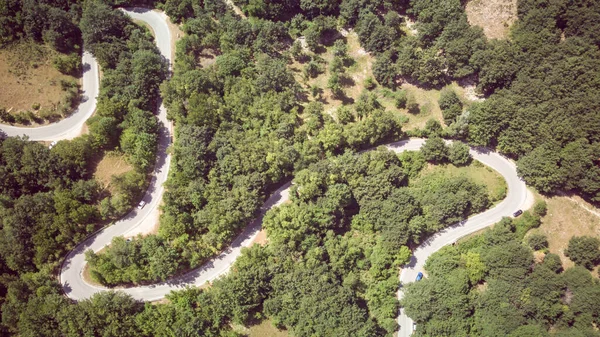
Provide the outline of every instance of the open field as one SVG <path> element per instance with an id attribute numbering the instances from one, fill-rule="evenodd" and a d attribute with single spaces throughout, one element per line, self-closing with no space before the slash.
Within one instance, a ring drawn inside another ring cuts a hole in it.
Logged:
<path id="1" fill-rule="evenodd" d="M 127 163 L 124 155 L 117 154 L 113 153 L 106 153 L 102 158 L 97 164 L 94 171 L 93 176 L 106 188 L 110 191 L 111 189 L 110 185 L 112 176 L 122 174 L 131 170 L 132 170 L 132 166 Z"/>
<path id="2" fill-rule="evenodd" d="M 61 82 L 79 83 L 77 78 L 61 73 L 53 67 L 53 59 L 59 54 L 49 47 L 31 42 L 24 41 L 18 43 L 14 43 L 0 50 L 0 97 L 0 108 L 4 108 L 12 114 L 24 111 L 44 111 L 59 110 L 67 95 L 67 91 L 63 90 Z"/>
<path id="3" fill-rule="evenodd" d="M 510 27 L 517 19 L 517 0 L 470 0 L 466 5 L 465 9 L 469 23 L 472 25 L 482 27 L 485 35 L 489 38 L 494 39 L 507 39 Z"/>
<path id="4" fill-rule="evenodd" d="M 505 196 L 507 191 L 506 183 L 500 174 L 494 170 L 484 165 L 477 161 L 473 161 L 470 165 L 466 166 L 458 167 L 451 164 L 439 165 L 427 165 L 421 172 L 416 181 L 412 180 L 414 184 L 418 184 L 418 180 L 430 175 L 443 175 L 447 177 L 468 177 L 478 184 L 482 184 L 486 186 L 491 200 L 493 202 L 502 200 Z"/>
<path id="5" fill-rule="evenodd" d="M 317 100 L 323 103 L 325 112 L 332 116 L 341 105 L 354 103 L 365 90 L 365 81 L 369 78 L 374 79 L 372 69 L 375 59 L 372 55 L 361 48 L 357 34 L 353 31 L 342 31 L 341 34 L 347 43 L 349 60 L 345 72 L 349 80 L 343 81 L 343 89 L 346 97 L 342 99 L 333 98 L 327 84 L 330 74 L 328 67 L 333 57 L 332 47 L 326 47 L 321 53 L 317 54 L 322 60 L 323 72 L 314 78 L 305 78 L 303 72 L 306 62 L 302 63 L 295 61 L 289 66 L 298 82 L 302 84 L 307 94 L 308 101 L 315 100 L 310 93 L 312 87 L 318 87 L 320 92 Z M 417 128 L 423 128 L 429 119 L 434 119 L 443 124 L 443 116 L 438 104 L 438 100 L 440 96 L 440 90 L 426 89 L 404 82 L 397 90 L 404 90 L 408 94 L 414 96 L 420 108 L 420 113 L 412 114 L 405 109 L 396 108 L 395 103 L 396 92 L 378 85 L 371 91 L 387 110 L 396 112 L 404 123 L 403 130 L 409 130 Z M 471 96 L 468 90 L 453 82 L 449 86 L 454 89 L 466 107 L 472 102 L 467 98 Z"/>
<path id="6" fill-rule="evenodd" d="M 568 247 L 568 243 L 571 237 L 587 235 L 600 238 L 600 210 L 577 196 L 554 196 L 549 198 L 538 196 L 546 201 L 548 206 L 547 214 L 542 219 L 542 223 L 540 227 L 531 232 L 546 234 L 549 244 L 549 251 L 559 255 L 563 264 L 563 267 L 568 268 L 574 265 L 572 261 L 564 255 L 564 250 Z M 598 273 L 595 271 L 594 275 L 598 277 Z"/>

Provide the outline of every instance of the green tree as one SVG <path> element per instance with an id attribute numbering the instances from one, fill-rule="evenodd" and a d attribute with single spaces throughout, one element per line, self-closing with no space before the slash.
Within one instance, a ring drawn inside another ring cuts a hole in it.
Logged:
<path id="1" fill-rule="evenodd" d="M 575 236 L 569 240 L 568 248 L 565 251 L 565 255 L 571 259 L 575 264 L 583 266 L 588 269 L 592 269 L 597 264 L 600 259 L 600 242 L 597 238 L 586 236 L 579 237 Z"/>
<path id="2" fill-rule="evenodd" d="M 458 141 L 454 141 L 448 148 L 448 159 L 453 165 L 460 166 L 468 164 L 471 160 L 471 156 L 469 152 L 469 146 L 464 143 Z"/>
<path id="3" fill-rule="evenodd" d="M 533 234 L 527 237 L 527 243 L 531 249 L 535 250 L 539 250 L 543 249 L 548 248 L 548 241 L 546 236 L 542 234 Z"/>
<path id="4" fill-rule="evenodd" d="M 426 140 L 424 144 L 422 145 L 421 150 L 425 159 L 428 161 L 439 163 L 446 161 L 448 158 L 449 150 L 444 141 L 444 140 L 438 137 L 434 137 Z"/>

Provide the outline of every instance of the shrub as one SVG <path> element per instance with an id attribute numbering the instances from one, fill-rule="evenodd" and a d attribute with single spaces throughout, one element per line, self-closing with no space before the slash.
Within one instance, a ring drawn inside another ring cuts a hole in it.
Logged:
<path id="1" fill-rule="evenodd" d="M 58 56 L 53 60 L 53 64 L 56 69 L 60 72 L 68 75 L 77 76 L 81 72 L 82 68 L 81 59 L 78 53 L 73 53 L 66 56 Z"/>
<path id="2" fill-rule="evenodd" d="M 420 112 L 419 105 L 416 101 L 416 99 L 413 94 L 410 94 L 410 92 L 407 96 L 406 103 L 406 107 L 409 113 L 416 114 L 417 114 Z"/>
<path id="3" fill-rule="evenodd" d="M 406 91 L 402 90 L 401 90 L 397 93 L 395 101 L 395 106 L 398 108 L 406 108 L 407 106 L 407 96 Z"/>
<path id="4" fill-rule="evenodd" d="M 375 89 L 376 85 L 376 84 L 373 78 L 371 77 L 367 77 L 364 84 L 367 90 L 371 90 Z"/>
<path id="5" fill-rule="evenodd" d="M 591 270 L 600 259 L 600 252 L 599 248 L 600 244 L 600 240 L 596 238 L 587 236 L 582 236 L 580 237 L 572 237 L 569 242 L 568 247 L 565 251 L 565 255 L 576 264 Z"/>
<path id="6" fill-rule="evenodd" d="M 468 164 L 471 159 L 471 156 L 469 152 L 469 146 L 461 142 L 455 141 L 449 147 L 449 158 L 450 162 L 456 166 L 460 166 Z"/>
<path id="7" fill-rule="evenodd" d="M 536 250 L 541 250 L 547 248 L 548 248 L 548 241 L 546 236 L 542 234 L 531 234 L 527 239 L 527 243 L 531 249 Z"/>
<path id="8" fill-rule="evenodd" d="M 11 114 L 7 112 L 5 108 L 0 108 L 0 120 L 7 123 L 14 123 L 15 121 L 15 117 Z"/>
<path id="9" fill-rule="evenodd" d="M 543 200 L 539 201 L 534 205 L 533 213 L 541 217 L 547 214 L 547 205 L 545 201 Z"/>
<path id="10" fill-rule="evenodd" d="M 320 64 L 313 60 L 311 60 L 304 68 L 303 72 L 304 76 L 307 80 L 309 78 L 314 78 L 318 76 L 319 74 L 323 72 L 323 70 Z"/>

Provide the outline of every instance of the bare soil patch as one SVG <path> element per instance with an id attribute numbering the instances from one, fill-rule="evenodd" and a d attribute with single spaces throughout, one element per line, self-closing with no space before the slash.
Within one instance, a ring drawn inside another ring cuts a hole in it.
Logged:
<path id="1" fill-rule="evenodd" d="M 262 246 L 264 246 L 266 245 L 268 241 L 267 234 L 265 229 L 261 229 L 261 230 L 253 241 L 253 244 L 258 244 Z"/>
<path id="2" fill-rule="evenodd" d="M 133 169 L 131 165 L 126 162 L 124 155 L 110 152 L 105 154 L 102 158 L 97 164 L 93 174 L 96 179 L 107 189 L 112 192 L 110 184 L 111 184 L 111 179 L 113 175 L 119 175 L 129 171 Z"/>
<path id="3" fill-rule="evenodd" d="M 467 3 L 465 8 L 468 20 L 471 25 L 482 27 L 485 35 L 489 38 L 496 39 L 504 39 L 508 37 L 510 27 L 517 19 L 517 0 L 472 0 Z"/>
<path id="4" fill-rule="evenodd" d="M 61 86 L 61 82 L 65 82 L 79 84 L 78 78 L 60 73 L 53 65 L 53 59 L 60 54 L 47 46 L 28 41 L 22 41 L 10 45 L 0 50 L 0 99 L 0 108 L 4 108 L 12 114 L 16 114 L 25 111 L 32 111 L 35 115 L 44 110 L 51 111 L 58 111 L 62 105 L 67 93 Z"/>
<path id="5" fill-rule="evenodd" d="M 549 251 L 560 256 L 564 268 L 568 268 L 574 265 L 572 261 L 563 254 L 571 237 L 587 235 L 587 236 L 600 237 L 600 216 L 594 212 L 600 213 L 599 209 L 588 203 L 579 197 L 575 196 L 571 197 L 567 196 L 555 196 L 550 198 L 544 198 L 548 206 L 547 214 L 543 217 L 541 226 L 534 231 L 540 233 L 547 235 L 549 246 Z M 598 276 L 597 272 L 593 274 Z"/>

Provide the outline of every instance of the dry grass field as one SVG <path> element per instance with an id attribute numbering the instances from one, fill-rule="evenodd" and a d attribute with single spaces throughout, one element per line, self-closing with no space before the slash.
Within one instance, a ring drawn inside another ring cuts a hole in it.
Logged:
<path id="1" fill-rule="evenodd" d="M 542 219 L 542 223 L 540 227 L 532 232 L 542 233 L 547 236 L 549 244 L 549 251 L 559 255 L 565 268 L 573 266 L 573 262 L 564 255 L 564 250 L 568 247 L 568 243 L 571 237 L 587 235 L 600 238 L 600 210 L 577 196 L 554 196 L 549 198 L 544 198 L 548 206 L 548 212 Z M 593 275 L 598 276 L 597 271 Z"/>
<path id="2" fill-rule="evenodd" d="M 102 158 L 97 164 L 94 171 L 93 176 L 106 188 L 111 191 L 110 185 L 112 176 L 122 174 L 129 171 L 133 169 L 131 165 L 126 162 L 125 157 L 126 156 L 113 153 L 106 153 Z"/>
<path id="3" fill-rule="evenodd" d="M 507 39 L 510 27 L 517 19 L 517 0 L 470 0 L 467 4 L 465 8 L 468 20 L 471 25 L 482 27 L 485 35 L 489 38 L 494 39 Z"/>
<path id="4" fill-rule="evenodd" d="M 58 54 L 49 47 L 30 42 L 24 41 L 12 44 L 0 50 L 0 98 L 0 107 L 14 114 L 26 110 L 34 111 L 34 104 L 39 104 L 39 110 L 59 107 L 66 93 L 61 88 L 61 81 L 78 82 L 77 78 L 62 74 L 53 67 L 52 60 Z"/>

